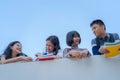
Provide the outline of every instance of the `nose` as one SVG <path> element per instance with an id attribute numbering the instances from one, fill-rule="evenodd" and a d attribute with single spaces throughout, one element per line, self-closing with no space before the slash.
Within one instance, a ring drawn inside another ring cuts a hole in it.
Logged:
<path id="1" fill-rule="evenodd" d="M 95 34 L 95 31 L 92 32 Z"/>
<path id="2" fill-rule="evenodd" d="M 78 38 L 77 36 L 77 40 L 80 40 L 79 36 Z"/>
<path id="3" fill-rule="evenodd" d="M 95 29 L 92 30 L 95 35 Z"/>

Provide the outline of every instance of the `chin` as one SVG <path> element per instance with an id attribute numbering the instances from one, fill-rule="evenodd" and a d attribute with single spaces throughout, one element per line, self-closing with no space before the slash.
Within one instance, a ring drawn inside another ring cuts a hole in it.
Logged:
<path id="1" fill-rule="evenodd" d="M 97 36 L 99 35 L 95 34 L 96 37 L 99 37 Z"/>
<path id="2" fill-rule="evenodd" d="M 19 51 L 18 53 L 17 51 L 18 54 L 23 53 Z"/>
<path id="3" fill-rule="evenodd" d="M 79 42 L 77 42 L 76 45 L 79 45 Z"/>

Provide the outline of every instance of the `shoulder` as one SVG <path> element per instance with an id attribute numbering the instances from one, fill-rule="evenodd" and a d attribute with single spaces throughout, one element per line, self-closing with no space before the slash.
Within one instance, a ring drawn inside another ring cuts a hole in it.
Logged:
<path id="1" fill-rule="evenodd" d="M 62 57 L 63 55 L 63 50 L 61 49 L 59 49 L 57 55 L 58 55 Z"/>
<path id="2" fill-rule="evenodd" d="M 65 48 L 64 51 L 68 51 L 72 49 L 70 48 Z"/>
<path id="3" fill-rule="evenodd" d="M 60 49 L 59 48 L 58 53 L 62 53 L 63 51 L 64 50 Z"/>
<path id="4" fill-rule="evenodd" d="M 92 38 L 91 45 L 93 46 L 97 46 L 96 38 L 94 38 L 93 40 Z"/>
<path id="5" fill-rule="evenodd" d="M 70 48 L 65 48 L 63 51 L 63 53 L 67 53 L 72 49 Z"/>
<path id="6" fill-rule="evenodd" d="M 0 58 L 5 57 L 7 56 L 3 54 L 4 55 L 0 55 Z"/>
<path id="7" fill-rule="evenodd" d="M 118 34 L 116 33 L 109 33 L 107 34 L 112 35 L 115 40 L 119 40 L 120 39 Z"/>

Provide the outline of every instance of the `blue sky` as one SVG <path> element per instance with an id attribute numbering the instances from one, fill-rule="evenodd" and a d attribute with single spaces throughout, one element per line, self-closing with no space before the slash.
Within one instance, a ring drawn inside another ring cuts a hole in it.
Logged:
<path id="1" fill-rule="evenodd" d="M 66 45 L 66 36 L 67 32 L 74 30 L 78 31 L 80 33 L 82 40 L 81 45 L 80 43 L 79 47 L 86 48 L 91 52 L 91 40 L 95 37 L 91 30 L 90 26 L 89 26 L 91 22 L 92 21 L 96 19 L 102 19 L 105 23 L 107 28 L 107 32 L 118 33 L 120 36 L 120 20 L 119 22 L 120 16 L 120 9 L 119 11 L 120 5 L 120 1 L 118 0 L 0 0 L 0 53 L 3 53 L 4 50 L 8 44 L 12 41 L 13 41 L 17 40 L 21 42 L 23 46 L 23 52 L 27 54 L 33 58 L 35 53 L 40 51 L 41 52 L 44 50 L 45 46 L 45 41 L 48 36 L 52 35 L 56 35 L 59 37 L 62 50 L 63 49 L 69 46 Z"/>

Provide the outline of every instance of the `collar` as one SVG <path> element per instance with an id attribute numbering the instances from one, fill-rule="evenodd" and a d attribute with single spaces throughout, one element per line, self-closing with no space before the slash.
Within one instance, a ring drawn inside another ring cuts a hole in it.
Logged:
<path id="1" fill-rule="evenodd" d="M 96 37 L 101 40 L 106 40 L 110 38 L 110 34 L 107 33 L 107 34 L 104 38 Z"/>
<path id="2" fill-rule="evenodd" d="M 78 47 L 70 47 L 73 49 L 78 49 Z"/>

